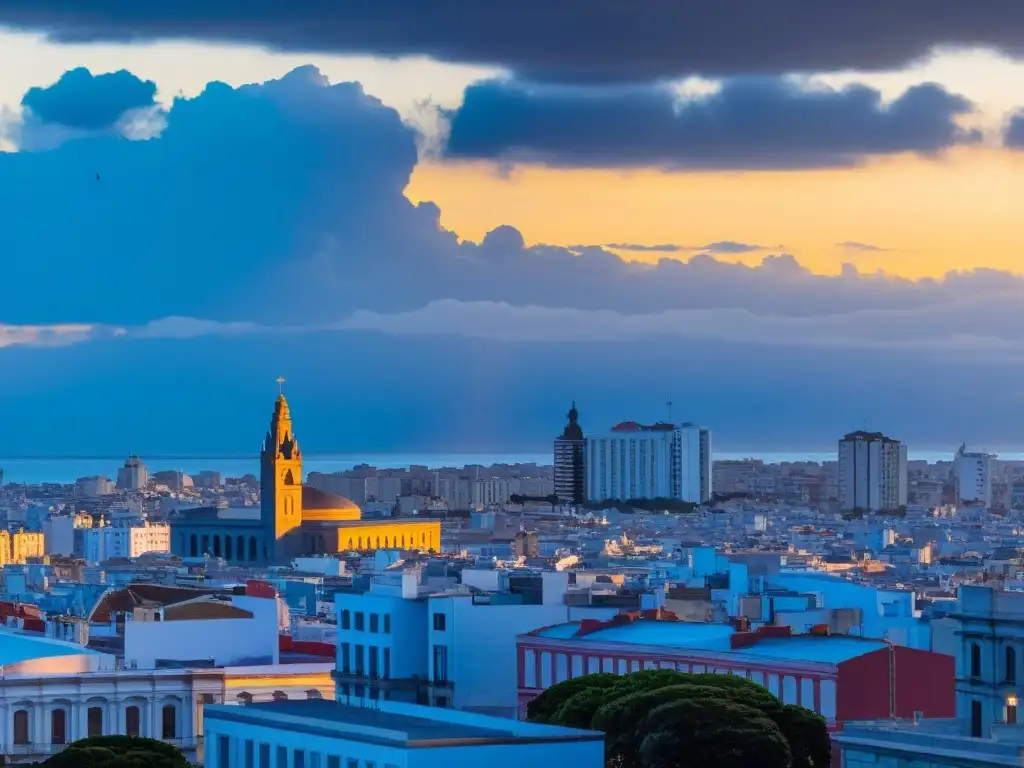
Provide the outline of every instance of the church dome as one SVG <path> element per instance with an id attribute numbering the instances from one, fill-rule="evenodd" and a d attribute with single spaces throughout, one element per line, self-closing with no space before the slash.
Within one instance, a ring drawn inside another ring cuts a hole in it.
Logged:
<path id="1" fill-rule="evenodd" d="M 302 516 L 304 520 L 328 522 L 357 520 L 361 519 L 361 510 L 354 502 L 344 497 L 321 490 L 305 484 L 302 489 Z"/>

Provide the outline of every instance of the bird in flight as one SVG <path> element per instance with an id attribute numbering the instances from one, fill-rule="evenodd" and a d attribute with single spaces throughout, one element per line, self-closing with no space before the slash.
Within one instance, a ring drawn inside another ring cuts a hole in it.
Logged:
<path id="1" fill-rule="evenodd" d="M 96 181 L 100 181 L 101 179 L 100 175 L 97 171 L 95 178 L 96 178 Z"/>

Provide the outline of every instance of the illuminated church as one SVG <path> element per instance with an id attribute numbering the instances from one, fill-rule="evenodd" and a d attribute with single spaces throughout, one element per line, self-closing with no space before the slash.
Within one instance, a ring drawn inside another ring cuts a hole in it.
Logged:
<path id="1" fill-rule="evenodd" d="M 302 454 L 293 430 L 289 406 L 282 392 L 278 397 L 261 452 L 261 505 L 258 511 L 250 507 L 234 509 L 203 508 L 185 511 L 171 521 L 172 552 L 183 557 L 219 557 L 236 564 L 253 565 L 284 564 L 296 556 L 356 551 L 362 552 L 386 549 L 440 550 L 440 522 L 436 520 L 389 518 L 365 521 L 358 506 L 350 500 L 302 484 Z"/>

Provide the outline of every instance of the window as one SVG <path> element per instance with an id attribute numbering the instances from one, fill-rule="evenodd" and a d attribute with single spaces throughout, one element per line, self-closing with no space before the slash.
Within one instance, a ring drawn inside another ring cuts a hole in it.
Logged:
<path id="1" fill-rule="evenodd" d="M 218 737 L 217 754 L 218 756 L 217 765 L 223 768 L 228 768 L 231 766 L 230 755 L 230 740 L 228 736 L 220 735 Z"/>
<path id="2" fill-rule="evenodd" d="M 266 743 L 260 743 L 259 748 L 259 764 L 258 768 L 271 768 L 270 759 L 270 745 Z"/>
<path id="3" fill-rule="evenodd" d="M 387 680 L 391 678 L 391 655 L 390 648 L 383 648 L 383 678 Z"/>
<path id="4" fill-rule="evenodd" d="M 971 702 L 971 736 L 974 738 L 982 738 L 982 705 L 980 701 L 975 700 Z"/>
<path id="5" fill-rule="evenodd" d="M 361 612 L 356 612 L 355 615 L 354 629 L 357 631 L 364 631 L 364 614 Z"/>
<path id="6" fill-rule="evenodd" d="M 369 675 L 371 679 L 379 679 L 378 650 L 375 646 L 368 646 L 369 664 Z"/>
<path id="7" fill-rule="evenodd" d="M 1015 725 L 1017 722 L 1017 697 L 1013 695 L 1006 697 L 1006 713 L 1005 720 L 1006 724 Z"/>
<path id="8" fill-rule="evenodd" d="M 981 677 L 981 647 L 976 643 L 972 643 L 970 647 L 970 677 L 977 678 Z"/>
<path id="9" fill-rule="evenodd" d="M 163 739 L 173 739 L 177 738 L 177 708 L 172 704 L 165 704 L 162 709 L 162 727 L 161 731 Z"/>
<path id="10" fill-rule="evenodd" d="M 349 610 L 343 609 L 341 612 L 341 628 L 345 630 L 350 629 L 351 621 L 351 615 Z"/>
<path id="11" fill-rule="evenodd" d="M 433 682 L 448 682 L 447 667 L 447 647 L 443 645 L 435 645 L 433 649 Z"/>
<path id="12" fill-rule="evenodd" d="M 297 749 L 293 751 L 293 768 L 305 768 L 305 751 Z"/>
<path id="13" fill-rule="evenodd" d="M 131 705 L 127 707 L 125 711 L 125 723 L 126 735 L 131 736 L 140 736 L 140 710 L 138 706 Z M 229 764 L 225 762 L 224 765 Z"/>
<path id="14" fill-rule="evenodd" d="M 288 768 L 288 748 L 283 746 L 277 746 L 276 768 Z"/>
<path id="15" fill-rule="evenodd" d="M 87 733 L 88 737 L 94 737 L 103 735 L 103 708 L 100 706 L 93 706 L 88 708 L 87 713 Z"/>
<path id="16" fill-rule="evenodd" d="M 340 756 L 336 755 L 327 755 L 327 764 L 326 768 L 341 768 L 341 760 Z"/>
<path id="17" fill-rule="evenodd" d="M 364 645 L 355 645 L 355 675 L 364 675 Z"/>
<path id="18" fill-rule="evenodd" d="M 385 634 L 390 634 L 391 630 L 391 622 L 389 614 L 385 614 L 383 618 L 383 630 Z"/>
<path id="19" fill-rule="evenodd" d="M 350 659 L 351 653 L 350 643 L 342 643 L 340 646 L 341 652 L 340 654 L 341 658 L 342 673 L 347 674 L 351 672 L 351 663 Z"/>
<path id="20" fill-rule="evenodd" d="M 377 614 L 369 614 L 369 631 L 372 633 L 378 633 L 379 629 L 379 618 Z"/>
<path id="21" fill-rule="evenodd" d="M 1016 682 L 1016 653 L 1015 648 L 1011 646 L 1007 646 L 1005 650 L 1005 674 L 1004 679 L 1008 682 Z"/>
<path id="22" fill-rule="evenodd" d="M 436 631 L 446 631 L 446 615 L 443 613 L 433 613 L 433 629 Z"/>
<path id="23" fill-rule="evenodd" d="M 29 714 L 27 710 L 22 709 L 16 711 L 14 715 L 14 745 L 29 745 Z"/>
<path id="24" fill-rule="evenodd" d="M 254 744 L 252 740 L 246 740 L 244 743 L 244 768 L 255 768 L 254 761 Z"/>
<path id="25" fill-rule="evenodd" d="M 66 743 L 66 724 L 67 714 L 64 709 L 54 709 L 51 713 L 51 744 L 57 745 Z"/>

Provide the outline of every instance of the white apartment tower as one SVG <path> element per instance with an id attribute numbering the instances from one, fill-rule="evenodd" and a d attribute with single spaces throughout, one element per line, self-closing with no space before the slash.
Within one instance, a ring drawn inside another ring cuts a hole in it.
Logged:
<path id="1" fill-rule="evenodd" d="M 709 430 L 689 423 L 678 425 L 663 423 L 647 426 L 634 422 L 624 422 L 612 428 L 611 432 L 586 438 L 586 458 L 585 463 L 587 498 L 593 500 L 655 498 L 670 498 L 695 503 L 707 502 L 711 494 L 711 435 Z"/>
<path id="2" fill-rule="evenodd" d="M 992 505 L 992 461 L 996 458 L 994 455 L 982 452 L 967 452 L 965 444 L 962 444 L 955 455 L 954 464 L 954 475 L 956 486 L 958 503 L 977 504 L 983 504 L 986 508 Z"/>
<path id="3" fill-rule="evenodd" d="M 901 442 L 879 433 L 857 431 L 845 435 L 838 443 L 839 495 L 841 507 L 843 511 L 860 510 L 867 512 L 894 510 L 907 504 L 907 448 Z"/>

